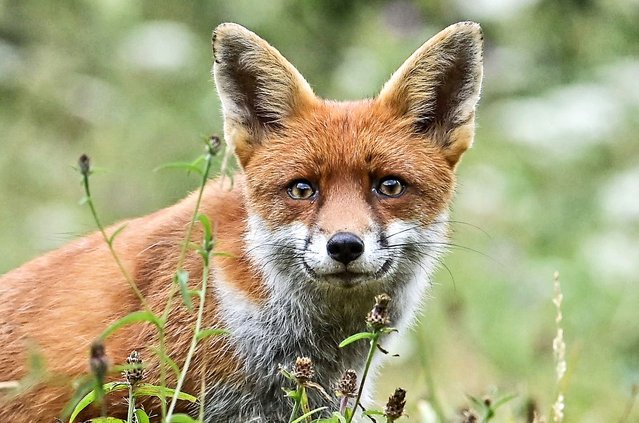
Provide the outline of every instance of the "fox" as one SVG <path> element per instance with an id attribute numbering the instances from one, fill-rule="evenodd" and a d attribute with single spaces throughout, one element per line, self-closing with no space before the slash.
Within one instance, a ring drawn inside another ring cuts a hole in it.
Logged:
<path id="1" fill-rule="evenodd" d="M 297 357 L 311 357 L 315 370 L 314 381 L 330 390 L 348 368 L 361 376 L 369 347 L 364 341 L 339 349 L 338 344 L 350 335 L 366 330 L 365 316 L 381 292 L 392 298 L 387 308 L 393 327 L 403 331 L 413 323 L 432 284 L 431 279 L 442 259 L 449 235 L 449 212 L 455 189 L 457 167 L 464 152 L 474 143 L 476 107 L 480 97 L 483 67 L 483 37 L 479 23 L 461 22 L 449 26 L 424 43 L 394 72 L 375 97 L 356 101 L 334 101 L 319 98 L 297 69 L 266 41 L 237 23 L 222 23 L 212 32 L 213 76 L 221 102 L 224 139 L 239 165 L 233 178 L 210 179 L 204 187 L 199 209 L 215 227 L 215 250 L 226 253 L 213 256 L 203 319 L 205 327 L 226 329 L 224 335 L 203 340 L 198 346 L 182 390 L 197 395 L 205 393 L 204 422 L 288 422 L 291 405 L 281 390 L 284 382 L 277 366 L 292 364 Z M 37 258 L 0 277 L 0 381 L 22 380 L 29 374 L 28 357 L 34 349 L 44 361 L 49 383 L 36 383 L 16 397 L 0 390 L 0 422 L 54 422 L 74 392 L 68 382 L 87 372 L 89 346 L 109 324 L 143 306 L 128 284 L 99 233 L 93 233 Z M 197 200 L 195 192 L 173 206 L 110 227 L 107 234 L 121 228 L 112 245 L 154 313 L 161 313 L 171 292 L 180 249 Z M 149 362 L 145 377 L 156 382 L 159 377 L 157 352 L 159 336 L 153 325 L 137 324 L 123 327 L 105 341 L 106 352 L 113 361 L 121 363 L 134 348 Z M 183 366 L 197 317 L 178 300 L 173 302 L 165 332 L 168 355 Z M 182 265 L 194 281 L 202 276 L 202 259 L 190 250 Z M 309 389 L 311 405 L 335 410 L 335 402 Z M 201 240 L 203 228 L 195 226 L 191 241 Z M 89 408 L 80 416 L 86 419 L 100 415 Z M 371 403 L 372 389 L 364 391 L 363 404 Z M 384 357 L 376 357 L 371 367 L 378 369 Z"/>

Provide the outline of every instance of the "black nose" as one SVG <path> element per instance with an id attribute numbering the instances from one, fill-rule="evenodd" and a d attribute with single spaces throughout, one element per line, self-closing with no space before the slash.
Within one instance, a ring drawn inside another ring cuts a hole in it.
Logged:
<path id="1" fill-rule="evenodd" d="M 347 264 L 357 259 L 364 251 L 364 243 L 357 235 L 347 232 L 338 232 L 330 238 L 327 244 L 327 251 L 330 257 L 337 261 Z"/>

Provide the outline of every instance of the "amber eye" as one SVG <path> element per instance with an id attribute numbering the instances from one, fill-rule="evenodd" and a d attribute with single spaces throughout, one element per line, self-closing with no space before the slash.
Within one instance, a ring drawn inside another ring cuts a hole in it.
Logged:
<path id="1" fill-rule="evenodd" d="M 288 188 L 288 194 L 292 199 L 299 200 L 304 200 L 309 199 L 314 196 L 316 191 L 310 182 L 305 180 L 297 180 L 290 184 Z"/>
<path id="2" fill-rule="evenodd" d="M 404 193 L 405 189 L 405 185 L 402 181 L 397 178 L 393 177 L 387 177 L 380 180 L 376 187 L 376 191 L 380 194 L 387 197 L 399 197 Z"/>

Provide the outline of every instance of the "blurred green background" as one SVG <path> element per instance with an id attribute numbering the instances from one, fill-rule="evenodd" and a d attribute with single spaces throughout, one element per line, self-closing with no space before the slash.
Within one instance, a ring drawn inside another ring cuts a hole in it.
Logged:
<path id="1" fill-rule="evenodd" d="M 468 18 L 482 23 L 485 36 L 485 80 L 475 147 L 464 157 L 453 218 L 453 242 L 458 245 L 447 258 L 420 322 L 397 348 L 402 355 L 385 367 L 378 388 L 380 400 L 398 386 L 408 389 L 411 421 L 431 422 L 432 407 L 440 406 L 451 420 L 472 396 L 519 394 L 498 415 L 497 421 L 526 421 L 526 410 L 536 407 L 546 416 L 557 393 L 552 347 L 555 332 L 552 275 L 556 269 L 561 275 L 568 370 L 564 385 L 567 422 L 616 422 L 621 418 L 633 385 L 639 381 L 639 146 L 639 0 L 522 0 L 342 1 L 334 0 L 204 1 L 188 2 L 108 0 L 44 1 L 0 0 L 0 274 L 95 228 L 86 208 L 77 203 L 83 193 L 73 166 L 82 152 L 107 171 L 93 177 L 94 198 L 105 221 L 144 214 L 175 202 L 198 184 L 196 180 L 178 172 L 152 172 L 159 164 L 193 158 L 201 153 L 200 137 L 221 132 L 221 110 L 210 75 L 210 33 L 223 20 L 241 23 L 267 39 L 298 67 L 321 97 L 340 99 L 373 96 L 389 76 L 416 47 L 447 25 Z M 638 409 L 626 421 L 639 421 Z"/>

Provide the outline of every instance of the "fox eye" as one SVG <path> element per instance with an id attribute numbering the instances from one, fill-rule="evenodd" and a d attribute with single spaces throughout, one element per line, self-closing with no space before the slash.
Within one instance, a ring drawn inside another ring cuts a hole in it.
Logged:
<path id="1" fill-rule="evenodd" d="M 310 182 L 306 180 L 298 180 L 291 183 L 288 188 L 288 194 L 292 199 L 299 200 L 304 200 L 309 199 L 313 197 L 316 191 Z"/>
<path id="2" fill-rule="evenodd" d="M 402 181 L 395 177 L 385 177 L 379 181 L 376 187 L 375 186 L 375 191 L 380 194 L 387 197 L 391 197 L 395 198 L 400 196 L 404 193 L 405 189 L 405 185 Z"/>

